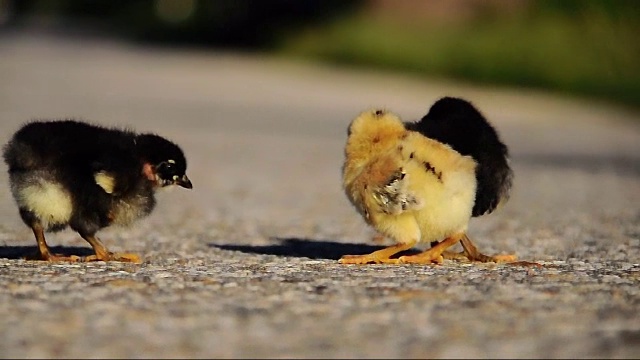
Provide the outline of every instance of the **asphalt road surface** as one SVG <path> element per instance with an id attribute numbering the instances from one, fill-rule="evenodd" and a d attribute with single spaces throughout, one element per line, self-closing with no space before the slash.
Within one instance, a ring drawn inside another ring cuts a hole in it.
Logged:
<path id="1" fill-rule="evenodd" d="M 526 358 L 640 357 L 640 113 L 591 100 L 580 100 L 520 89 L 496 89 L 361 70 L 301 64 L 275 58 L 197 50 L 156 49 L 111 40 L 24 33 L 0 33 L 0 139 L 4 144 L 21 123 L 31 119 L 82 118 L 99 124 L 125 126 L 166 135 L 184 148 L 194 189 L 161 191 L 155 213 L 128 229 L 111 228 L 98 233 L 112 251 L 134 251 L 145 258 L 142 264 L 106 263 L 66 264 L 21 260 L 36 249 L 32 233 L 19 219 L 3 169 L 0 184 L 0 357 L 131 358 L 258 357 L 387 358 L 517 357 Z M 389 265 L 343 266 L 336 262 L 341 255 L 367 252 L 390 242 L 374 240 L 374 232 L 360 219 L 340 189 L 340 170 L 347 123 L 363 109 L 384 106 L 408 120 L 420 118 L 434 101 L 447 94 L 469 99 L 492 121 L 511 150 L 516 182 L 511 201 L 497 212 L 471 221 L 470 235 L 485 253 L 516 253 L 521 260 L 538 261 L 542 267 L 447 262 L 434 266 Z M 90 254 L 89 244 L 69 230 L 47 236 L 49 243 L 62 253 Z"/>

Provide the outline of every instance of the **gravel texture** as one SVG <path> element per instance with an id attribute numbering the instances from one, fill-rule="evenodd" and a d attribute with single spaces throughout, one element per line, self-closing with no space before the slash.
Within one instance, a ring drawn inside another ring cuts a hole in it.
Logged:
<path id="1" fill-rule="evenodd" d="M 0 139 L 4 144 L 23 121 L 36 118 L 80 117 L 97 123 L 130 126 L 141 131 L 156 131 L 183 145 L 195 190 L 176 189 L 159 193 L 159 205 L 152 215 L 129 229 L 111 228 L 98 233 L 112 251 L 132 251 L 144 256 L 144 263 L 47 263 L 20 259 L 36 249 L 31 232 L 20 222 L 3 170 L 0 185 L 0 358 L 193 358 L 197 357 L 412 358 L 588 358 L 640 358 L 640 114 L 590 100 L 579 100 L 517 89 L 494 89 L 346 69 L 297 64 L 278 59 L 206 51 L 145 48 L 103 39 L 53 36 L 31 31 L 0 34 Z M 390 242 L 378 240 L 347 201 L 340 187 L 340 170 L 347 125 L 353 116 L 371 106 L 385 106 L 408 120 L 419 118 L 439 96 L 458 95 L 473 101 L 490 118 L 511 150 L 516 179 L 512 200 L 494 214 L 471 220 L 470 235 L 485 253 L 516 253 L 522 260 L 537 261 L 542 267 L 448 262 L 440 266 L 342 266 L 336 262 L 342 254 L 365 253 Z M 47 235 L 56 252 L 90 254 L 89 244 L 70 231 Z"/>

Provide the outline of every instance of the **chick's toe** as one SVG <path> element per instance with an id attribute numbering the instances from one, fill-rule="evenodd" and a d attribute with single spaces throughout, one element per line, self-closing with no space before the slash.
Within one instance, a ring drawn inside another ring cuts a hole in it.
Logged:
<path id="1" fill-rule="evenodd" d="M 462 246 L 464 250 L 463 253 L 470 261 L 485 262 L 505 263 L 517 261 L 517 256 L 509 254 L 507 255 L 486 255 L 480 252 L 470 238 L 465 234 L 460 240 Z"/>
<path id="2" fill-rule="evenodd" d="M 132 253 L 114 253 L 113 252 L 111 261 L 127 262 L 134 263 L 138 263 L 136 264 L 142 263 L 142 260 L 140 256 L 136 254 Z"/>
<path id="3" fill-rule="evenodd" d="M 106 255 L 90 255 L 82 258 L 82 262 L 86 262 L 103 261 L 107 262 L 110 261 L 124 262 L 137 263 L 141 263 L 142 261 L 139 255 L 131 253 L 109 253 Z"/>
<path id="4" fill-rule="evenodd" d="M 38 251 L 34 254 L 25 256 L 23 259 L 28 260 L 39 260 L 53 262 L 80 262 L 82 258 L 76 255 L 72 255 L 68 256 L 60 254 L 50 254 L 52 253 L 43 254 Z"/>
<path id="5" fill-rule="evenodd" d="M 359 255 L 345 255 L 339 259 L 339 263 L 344 264 L 367 264 L 371 263 L 380 264 L 395 264 L 399 263 L 399 259 L 395 259 L 380 257 L 372 253 L 373 254 Z"/>
<path id="6" fill-rule="evenodd" d="M 396 264 L 400 263 L 400 259 L 391 259 L 390 257 L 399 252 L 410 249 L 415 243 L 415 241 L 410 243 L 401 243 L 364 255 L 344 255 L 338 262 L 342 264 L 366 264 L 370 263 L 383 264 Z"/>
<path id="7" fill-rule="evenodd" d="M 500 255 L 492 255 L 491 257 L 493 262 L 500 263 L 505 263 L 514 262 L 518 260 L 517 256 L 513 254 L 504 254 Z"/>
<path id="8" fill-rule="evenodd" d="M 401 263 L 424 264 L 442 264 L 444 259 L 443 254 L 444 251 L 455 244 L 459 241 L 461 235 L 459 236 L 453 236 L 448 238 L 429 249 L 419 254 L 407 256 L 401 256 L 399 259 Z"/>

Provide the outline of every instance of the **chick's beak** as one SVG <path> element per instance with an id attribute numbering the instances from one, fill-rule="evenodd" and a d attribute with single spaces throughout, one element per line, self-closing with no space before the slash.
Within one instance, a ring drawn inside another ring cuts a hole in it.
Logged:
<path id="1" fill-rule="evenodd" d="M 190 180 L 187 176 L 186 174 L 176 180 L 175 183 L 175 184 L 185 188 L 188 189 L 192 189 L 193 187 L 193 186 Z"/>

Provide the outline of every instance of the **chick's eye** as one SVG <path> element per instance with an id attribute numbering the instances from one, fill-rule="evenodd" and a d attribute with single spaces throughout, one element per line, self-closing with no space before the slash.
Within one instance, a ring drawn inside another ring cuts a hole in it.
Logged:
<path id="1" fill-rule="evenodd" d="M 173 166 L 171 163 L 165 162 L 161 162 L 157 167 L 158 171 L 161 172 L 165 173 L 173 171 L 172 170 Z"/>

